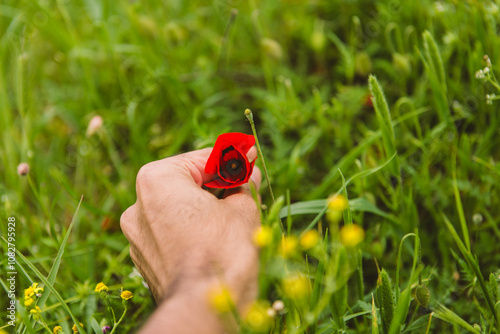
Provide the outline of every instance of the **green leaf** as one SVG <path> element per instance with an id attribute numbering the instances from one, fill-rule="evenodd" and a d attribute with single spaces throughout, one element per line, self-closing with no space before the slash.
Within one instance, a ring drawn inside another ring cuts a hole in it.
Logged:
<path id="1" fill-rule="evenodd" d="M 378 322 L 377 315 L 377 311 L 373 294 L 372 295 L 372 307 L 371 311 L 372 317 L 372 329 L 371 333 L 374 334 L 379 334 Z"/>
<path id="2" fill-rule="evenodd" d="M 290 209 L 290 215 L 316 214 L 320 213 L 325 208 L 327 199 L 321 199 L 319 200 L 303 201 L 291 204 L 289 208 L 287 207 L 282 208 L 280 212 L 280 218 L 284 218 L 288 216 L 288 209 Z M 357 198 L 349 200 L 349 206 L 352 211 L 365 212 L 369 212 L 383 217 L 391 220 L 395 220 L 396 218 L 380 209 L 374 204 L 367 199 L 363 197 L 359 197 Z"/>
<path id="3" fill-rule="evenodd" d="M 440 319 L 449 323 L 460 327 L 469 331 L 470 332 L 477 334 L 481 334 L 481 333 L 459 316 L 455 313 L 443 305 L 440 304 L 436 310 L 434 312 L 434 316 L 439 319 Z"/>
<path id="4" fill-rule="evenodd" d="M 90 317 L 91 325 L 95 333 L 96 334 L 102 334 L 102 330 L 99 324 L 95 319 L 93 316 Z"/>
<path id="5" fill-rule="evenodd" d="M 62 256 L 63 256 L 65 247 L 70 234 L 74 224 L 75 218 L 77 214 L 82 203 L 83 197 L 82 196 L 75 212 L 73 216 L 70 224 L 56 256 L 53 263 L 48 276 L 47 281 L 52 285 L 54 285 L 61 262 Z M 38 299 L 37 305 L 41 308 L 43 308 L 50 294 L 50 291 L 46 291 L 48 292 L 43 293 L 39 300 Z"/>

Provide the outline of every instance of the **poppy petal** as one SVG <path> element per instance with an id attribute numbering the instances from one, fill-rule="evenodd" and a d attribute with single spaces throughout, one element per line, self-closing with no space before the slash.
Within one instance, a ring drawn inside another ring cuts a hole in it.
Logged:
<path id="1" fill-rule="evenodd" d="M 211 154 L 208 159 L 205 168 L 205 173 L 210 174 L 215 174 L 212 181 L 205 183 L 205 186 L 213 188 L 231 188 L 236 187 L 247 182 L 252 172 L 255 161 L 249 162 L 246 154 L 255 143 L 255 137 L 241 133 L 227 133 L 219 136 L 217 139 Z"/>

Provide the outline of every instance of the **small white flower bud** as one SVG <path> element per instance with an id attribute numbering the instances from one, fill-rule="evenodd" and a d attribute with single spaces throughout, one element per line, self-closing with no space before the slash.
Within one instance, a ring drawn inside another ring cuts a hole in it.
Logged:
<path id="1" fill-rule="evenodd" d="M 274 317 L 276 315 L 276 311 L 272 308 L 268 308 L 266 311 L 267 315 L 270 317 Z"/>
<path id="2" fill-rule="evenodd" d="M 285 306 L 283 301 L 279 300 L 277 300 L 272 304 L 272 308 L 277 312 L 283 311 L 284 307 Z"/>

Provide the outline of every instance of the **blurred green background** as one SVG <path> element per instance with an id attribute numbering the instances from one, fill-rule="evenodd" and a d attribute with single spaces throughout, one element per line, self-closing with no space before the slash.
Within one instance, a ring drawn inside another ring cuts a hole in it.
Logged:
<path id="1" fill-rule="evenodd" d="M 375 74 L 384 90 L 391 114 L 400 175 L 386 168 L 373 175 L 353 181 L 348 188 L 350 198 L 364 197 L 394 219 L 363 212 L 353 212 L 354 221 L 365 228 L 366 239 L 362 246 L 367 302 L 372 303 L 368 291 L 377 285 L 376 261 L 393 275 L 400 238 L 418 229 L 422 244 L 422 259 L 434 306 L 440 303 L 452 308 L 470 324 L 491 320 L 475 274 L 467 266 L 442 218 L 445 213 L 464 239 L 462 222 L 466 223 L 472 249 L 485 277 L 499 274 L 500 244 L 498 187 L 500 150 L 498 102 L 493 94 L 500 89 L 493 74 L 500 63 L 499 1 L 369 1 L 365 0 L 333 1 L 248 1 L 239 0 L 193 1 L 3 0 L 0 6 L 0 172 L 1 221 L 16 217 L 16 246 L 43 274 L 47 275 L 82 194 L 84 199 L 68 242 L 55 286 L 81 320 L 103 311 L 92 289 L 102 280 L 115 289 L 122 287 L 135 291 L 133 315 L 124 322 L 122 332 L 134 331 L 155 308 L 128 255 L 128 243 L 119 229 L 120 214 L 135 201 L 135 176 L 142 165 L 171 155 L 212 145 L 219 134 L 233 131 L 252 133 L 242 111 L 251 108 L 276 196 L 290 194 L 290 202 L 325 198 L 342 188 L 341 170 L 346 179 L 361 171 L 381 165 L 391 156 L 386 150 L 368 88 L 368 75 Z M 45 312 L 48 324 L 71 322 L 59 306 Z M 292 230 L 299 234 L 315 215 L 294 216 Z M 435 332 L 460 332 L 459 327 L 435 319 L 431 325 Z M 488 54 L 493 69 L 485 79 L 476 79 L 476 72 L 488 66 L 483 56 Z M 104 124 L 94 132 L 87 129 L 91 118 L 101 116 Z M 31 168 L 26 178 L 17 175 L 17 165 L 26 161 Z M 18 275 L 18 294 L 31 283 L 26 275 Z M 265 184 L 262 189 L 263 203 L 271 204 Z M 437 49 L 423 41 L 426 30 Z M 7 298 L 1 293 L 0 305 L 7 305 Z M 2 236 L 7 234 L 6 222 L 1 224 Z M 401 272 L 402 281 L 408 280 L 409 272 Z M 351 332 L 366 328 L 358 323 Z"/>

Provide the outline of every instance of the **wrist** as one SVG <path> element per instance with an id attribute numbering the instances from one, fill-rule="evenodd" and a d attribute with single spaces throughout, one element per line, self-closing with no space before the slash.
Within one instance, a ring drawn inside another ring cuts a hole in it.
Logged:
<path id="1" fill-rule="evenodd" d="M 142 329 L 140 333 L 160 333 L 165 332 L 181 334 L 195 333 L 218 334 L 222 333 L 224 329 L 223 323 L 220 321 L 215 312 L 211 310 L 207 299 L 205 289 L 201 286 L 194 286 L 192 290 L 188 291 L 176 291 L 163 300 L 146 324 Z"/>
<path id="2" fill-rule="evenodd" d="M 175 275 L 163 286 L 157 302 L 160 303 L 171 298 L 186 294 L 190 294 L 196 292 L 206 299 L 207 291 L 222 286 L 227 287 L 231 293 L 234 303 L 240 311 L 250 302 L 256 298 L 258 289 L 257 285 L 258 281 L 258 251 L 252 244 L 247 247 L 241 245 L 239 250 L 245 254 L 238 254 L 232 253 L 225 259 L 223 258 L 216 262 L 209 260 L 216 257 L 204 252 L 190 252 L 177 267 Z"/>

